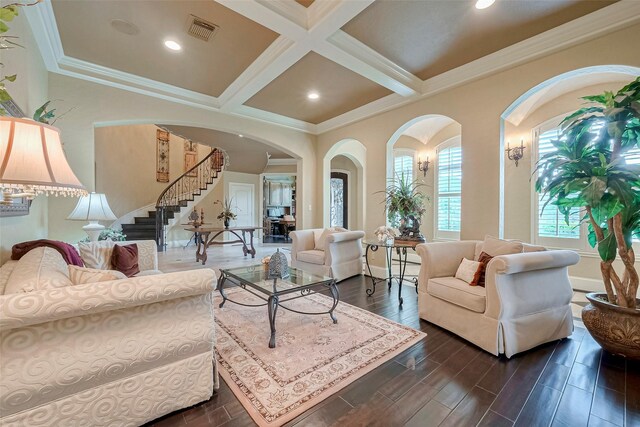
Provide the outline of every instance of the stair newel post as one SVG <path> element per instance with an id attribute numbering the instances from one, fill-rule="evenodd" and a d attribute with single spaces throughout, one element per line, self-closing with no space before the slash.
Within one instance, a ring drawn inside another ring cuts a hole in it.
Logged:
<path id="1" fill-rule="evenodd" d="M 155 218 L 156 222 L 156 239 L 158 251 L 164 251 L 165 244 L 164 239 L 164 215 L 165 209 L 159 206 L 156 206 L 156 214 Z"/>

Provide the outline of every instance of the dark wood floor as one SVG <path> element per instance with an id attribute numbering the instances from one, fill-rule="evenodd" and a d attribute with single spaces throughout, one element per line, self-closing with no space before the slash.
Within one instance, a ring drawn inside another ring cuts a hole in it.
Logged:
<path id="1" fill-rule="evenodd" d="M 419 319 L 417 312 L 417 297 L 412 287 L 403 287 L 404 307 L 398 308 L 396 287 L 391 295 L 381 286 L 373 297 L 365 297 L 364 278 L 357 277 L 340 283 L 341 301 L 360 307 L 390 319 L 421 330 L 429 334 L 425 339 L 290 422 L 287 426 L 552 426 L 590 427 L 611 426 L 640 426 L 640 364 L 604 353 L 584 329 L 577 329 L 570 338 L 542 346 L 509 359 L 494 357 L 443 329 Z M 250 426 L 255 425 L 228 387 L 221 381 L 221 389 L 207 402 L 169 415 L 154 422 L 154 426 Z"/>

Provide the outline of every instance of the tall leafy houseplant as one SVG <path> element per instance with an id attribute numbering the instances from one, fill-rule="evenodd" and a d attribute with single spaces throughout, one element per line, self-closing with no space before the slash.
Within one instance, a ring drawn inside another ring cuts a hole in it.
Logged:
<path id="1" fill-rule="evenodd" d="M 421 219 L 425 211 L 425 201 L 429 198 L 419 190 L 424 185 L 417 180 L 411 182 L 410 178 L 403 174 L 393 179 L 389 180 L 389 184 L 383 192 L 385 195 L 384 203 L 387 210 L 387 217 L 390 224 L 395 227 L 399 225 L 400 231 L 399 240 L 406 240 L 425 241 L 419 230 Z"/>
<path id="2" fill-rule="evenodd" d="M 584 215 L 582 219 L 588 223 L 590 245 L 597 247 L 601 259 L 600 266 L 608 302 L 623 308 L 636 309 L 639 280 L 632 243 L 633 235 L 640 237 L 640 165 L 627 164 L 623 155 L 633 148 L 640 148 L 640 77 L 615 93 L 610 92 L 582 98 L 591 104 L 566 117 L 561 124 L 563 138 L 552 142 L 557 151 L 542 156 L 537 165 L 538 177 L 536 183 L 536 190 L 548 196 L 548 203 L 556 205 L 567 221 L 572 208 L 580 208 Z M 620 275 L 612 265 L 618 254 L 625 268 Z M 599 131 L 594 130 L 595 123 L 603 123 Z"/>

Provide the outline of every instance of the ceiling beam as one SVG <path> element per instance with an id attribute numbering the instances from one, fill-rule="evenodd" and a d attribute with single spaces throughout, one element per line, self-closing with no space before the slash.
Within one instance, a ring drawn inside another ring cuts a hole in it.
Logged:
<path id="1" fill-rule="evenodd" d="M 373 0 L 317 0 L 306 10 L 302 10 L 306 15 L 306 23 L 302 23 L 301 10 L 289 2 L 264 0 L 215 0 L 219 3 L 252 20 L 282 35 L 244 71 L 223 93 L 219 98 L 222 111 L 232 111 L 240 106 L 273 81 L 308 53 L 314 51 L 336 63 L 403 96 L 411 96 L 417 94 L 422 83 L 419 79 L 391 62 L 379 54 L 340 30 L 347 23 L 373 2 Z"/>

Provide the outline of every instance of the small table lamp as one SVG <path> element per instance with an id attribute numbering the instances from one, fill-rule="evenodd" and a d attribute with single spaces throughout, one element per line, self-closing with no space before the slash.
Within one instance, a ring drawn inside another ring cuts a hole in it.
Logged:
<path id="1" fill-rule="evenodd" d="M 97 241 L 101 232 L 105 227 L 97 222 L 101 220 L 116 220 L 117 218 L 108 205 L 105 194 L 91 192 L 89 195 L 81 197 L 76 207 L 66 219 L 75 220 L 89 221 L 89 224 L 85 225 L 83 229 L 89 237 L 90 241 Z"/>

